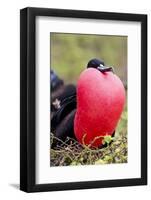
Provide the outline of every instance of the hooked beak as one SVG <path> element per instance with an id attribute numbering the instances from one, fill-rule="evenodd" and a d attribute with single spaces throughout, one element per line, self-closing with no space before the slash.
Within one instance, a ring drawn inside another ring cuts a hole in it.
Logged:
<path id="1" fill-rule="evenodd" d="M 114 74 L 114 70 L 113 67 L 103 66 L 105 65 L 100 64 L 97 68 L 100 72 L 104 73 L 105 72 L 112 71 Z"/>

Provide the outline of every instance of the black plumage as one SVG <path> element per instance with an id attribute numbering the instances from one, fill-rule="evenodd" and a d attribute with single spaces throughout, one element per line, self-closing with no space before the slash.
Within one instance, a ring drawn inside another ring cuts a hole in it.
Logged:
<path id="1" fill-rule="evenodd" d="M 51 87 L 51 120 L 50 124 L 51 128 L 51 131 L 55 136 L 56 137 L 63 141 L 65 141 L 67 137 L 74 138 L 75 138 L 74 133 L 73 126 L 74 128 L 74 118 L 76 110 L 76 88 L 73 84 L 65 85 L 64 86 L 64 82 L 52 71 L 53 75 L 55 78 L 51 79 L 51 83 L 55 80 L 55 84 L 52 84 L 53 86 L 55 85 L 55 88 Z M 59 141 L 58 140 L 54 140 L 52 144 L 51 148 L 53 148 L 57 145 L 59 145 Z M 58 85 L 56 84 L 57 82 L 58 84 Z"/>

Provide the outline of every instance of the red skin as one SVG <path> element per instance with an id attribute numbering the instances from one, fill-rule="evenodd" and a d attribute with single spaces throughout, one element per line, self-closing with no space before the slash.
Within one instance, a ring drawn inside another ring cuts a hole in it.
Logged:
<path id="1" fill-rule="evenodd" d="M 90 145 L 96 147 L 101 146 L 103 138 L 100 136 L 108 135 L 112 135 L 116 127 L 119 120 L 124 107 L 125 99 L 125 90 L 123 85 L 120 79 L 116 75 L 111 72 L 107 72 L 103 73 L 94 68 L 88 68 L 82 72 L 79 78 L 77 86 L 77 109 L 74 121 L 74 130 L 77 140 L 81 143 L 86 145 Z M 98 135 L 100 139 L 95 139 Z"/>

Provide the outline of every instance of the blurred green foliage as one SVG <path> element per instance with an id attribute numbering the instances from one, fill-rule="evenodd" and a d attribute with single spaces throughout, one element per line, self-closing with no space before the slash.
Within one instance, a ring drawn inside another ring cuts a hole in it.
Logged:
<path id="1" fill-rule="evenodd" d="M 128 118 L 127 113 L 127 104 L 126 102 L 124 110 L 118 123 L 116 130 L 115 137 L 118 137 L 122 135 L 125 136 L 127 135 L 127 116 Z"/>
<path id="2" fill-rule="evenodd" d="M 51 56 L 50 58 L 51 62 L 51 66 L 66 83 L 76 83 L 77 79 L 82 71 L 85 69 L 87 64 L 90 59 L 95 58 L 102 59 L 105 63 L 107 65 L 113 66 L 116 74 L 120 77 L 124 84 L 126 85 L 127 75 L 127 36 L 114 36 L 96 35 L 74 34 L 51 33 L 50 35 L 51 41 L 50 39 L 51 53 L 50 51 Z"/>

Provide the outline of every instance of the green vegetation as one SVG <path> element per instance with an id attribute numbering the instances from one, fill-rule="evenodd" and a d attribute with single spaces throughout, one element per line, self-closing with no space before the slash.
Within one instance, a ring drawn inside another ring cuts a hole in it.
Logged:
<path id="1" fill-rule="evenodd" d="M 99 164 L 120 163 L 126 163 L 127 161 L 127 139 L 125 136 L 121 135 L 118 139 L 112 138 L 113 141 L 105 147 L 100 149 L 96 148 L 90 148 L 87 146 L 79 144 L 78 142 L 73 139 L 69 138 L 64 142 L 61 141 L 61 145 L 60 145 L 54 149 L 50 149 L 51 166 L 66 166 L 71 165 L 69 166 L 78 165 L 86 165 Z M 54 137 L 53 133 L 52 135 L 51 133 L 51 141 L 53 141 Z"/>
<path id="2" fill-rule="evenodd" d="M 127 36 L 107 36 L 95 35 L 73 34 L 67 34 L 51 33 L 50 37 L 51 55 L 51 66 L 58 74 L 58 75 L 64 79 L 66 83 L 72 82 L 76 83 L 77 79 L 82 71 L 85 69 L 87 64 L 90 59 L 95 58 L 101 59 L 106 63 L 104 64 L 112 66 L 115 68 L 115 72 L 121 79 L 125 83 L 127 79 Z"/>

